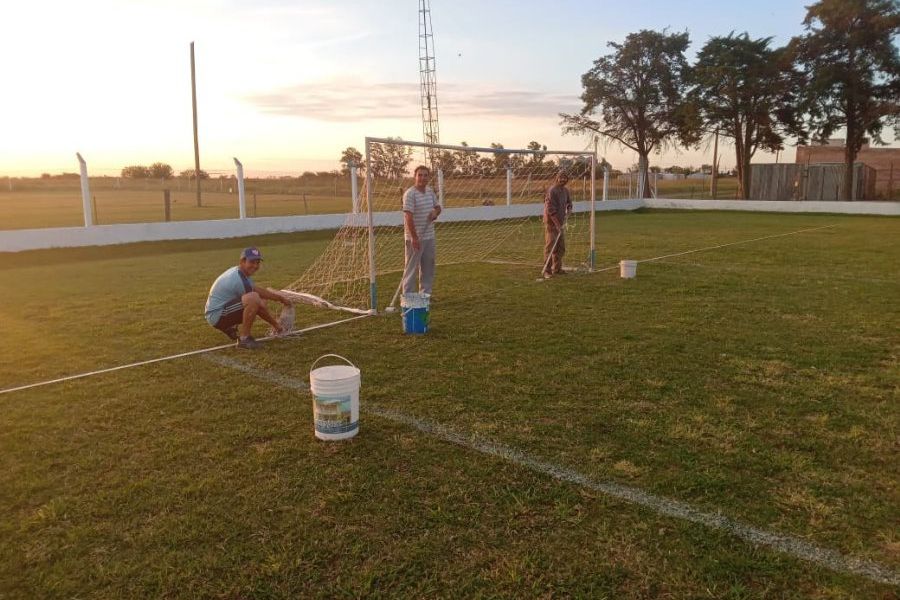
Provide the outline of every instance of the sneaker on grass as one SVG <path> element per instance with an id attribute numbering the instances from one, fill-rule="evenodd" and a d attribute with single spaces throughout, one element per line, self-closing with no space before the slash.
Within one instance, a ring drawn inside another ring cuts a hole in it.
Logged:
<path id="1" fill-rule="evenodd" d="M 238 340 L 237 345 L 238 348 L 249 349 L 258 349 L 263 345 L 251 336 L 245 338 L 243 337 Z"/>

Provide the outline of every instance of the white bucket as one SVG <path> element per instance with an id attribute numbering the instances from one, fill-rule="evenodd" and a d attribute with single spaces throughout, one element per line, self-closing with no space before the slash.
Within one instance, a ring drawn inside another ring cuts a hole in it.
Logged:
<path id="1" fill-rule="evenodd" d="M 361 381 L 360 370 L 346 358 L 332 354 L 327 354 L 318 358 L 310 368 L 310 385 L 313 397 L 313 405 L 315 436 L 323 440 L 340 440 L 354 437 L 358 432 L 359 406 L 359 393 Z M 328 357 L 339 358 L 350 365 L 337 365 L 314 368 L 320 361 Z"/>
<path id="2" fill-rule="evenodd" d="M 619 264 L 620 266 L 620 278 L 636 278 L 637 260 L 621 260 Z"/>

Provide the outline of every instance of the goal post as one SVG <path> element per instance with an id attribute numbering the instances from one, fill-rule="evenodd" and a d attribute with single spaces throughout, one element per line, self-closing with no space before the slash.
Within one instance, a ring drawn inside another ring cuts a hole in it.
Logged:
<path id="1" fill-rule="evenodd" d="M 543 264 L 545 239 L 542 218 L 545 194 L 560 172 L 568 175 L 573 211 L 565 221 L 565 264 L 568 270 L 590 272 L 595 266 L 596 151 L 561 151 L 537 147 L 522 149 L 408 142 L 400 139 L 367 137 L 365 141 L 364 174 L 358 213 L 350 214 L 329 245 L 300 278 L 285 289 L 295 300 L 353 312 L 375 314 L 388 303 L 404 267 L 402 195 L 413 185 L 413 170 L 420 165 L 428 167 L 432 174 L 429 184 L 444 209 L 435 224 L 437 266 L 479 262 L 521 265 L 525 274 L 537 276 Z"/>

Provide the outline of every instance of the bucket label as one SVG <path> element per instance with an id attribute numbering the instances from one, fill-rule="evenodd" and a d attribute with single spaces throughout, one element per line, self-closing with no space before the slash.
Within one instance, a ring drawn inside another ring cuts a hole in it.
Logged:
<path id="1" fill-rule="evenodd" d="M 315 431 L 327 434 L 335 434 L 351 432 L 358 428 L 358 422 L 352 422 L 352 404 L 350 395 L 338 396 L 323 396 L 315 395 L 313 399 L 314 411 Z"/>

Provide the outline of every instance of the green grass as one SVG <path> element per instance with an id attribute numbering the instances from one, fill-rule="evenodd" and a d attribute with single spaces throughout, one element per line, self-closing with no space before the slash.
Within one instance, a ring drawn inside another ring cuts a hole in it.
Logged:
<path id="1" fill-rule="evenodd" d="M 597 480 L 626 484 L 899 570 L 897 432 L 900 265 L 897 218 L 646 211 L 602 216 L 598 222 L 600 266 L 831 224 L 830 228 L 639 265 L 637 280 L 623 281 L 613 272 L 536 282 L 533 270 L 499 265 L 461 265 L 439 268 L 430 334 L 419 338 L 402 336 L 398 316 L 366 319 L 270 344 L 258 353 L 224 352 L 219 355 L 277 376 L 305 379 L 312 360 L 328 351 L 348 356 L 363 369 L 362 406 L 393 411 L 506 445 Z M 359 436 L 350 442 L 324 443 L 313 439 L 309 396 L 196 357 L 0 396 L 0 597 L 199 597 L 404 596 L 816 598 L 895 597 L 897 589 L 809 564 L 707 528 L 672 519 L 437 439 L 406 426 L 364 412 Z M 0 272 L 21 301 L 0 304 L 0 388 L 224 342 L 201 318 L 208 284 L 249 240 L 160 243 L 0 255 Z M 328 234 L 255 238 L 268 257 L 258 282 L 280 286 L 292 281 L 328 243 Z M 303 325 L 335 317 L 300 307 Z"/>

